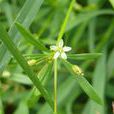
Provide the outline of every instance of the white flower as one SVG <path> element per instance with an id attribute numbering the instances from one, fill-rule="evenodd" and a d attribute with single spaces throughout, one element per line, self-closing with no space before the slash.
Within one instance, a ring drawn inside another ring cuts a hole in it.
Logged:
<path id="1" fill-rule="evenodd" d="M 67 56 L 65 52 L 67 52 L 71 50 L 71 47 L 64 46 L 63 48 L 64 43 L 62 39 L 61 39 L 59 43 L 57 44 L 59 45 L 54 45 L 50 46 L 50 49 L 53 51 L 55 51 L 54 57 L 52 58 L 57 59 L 59 56 L 63 59 L 67 59 Z"/>

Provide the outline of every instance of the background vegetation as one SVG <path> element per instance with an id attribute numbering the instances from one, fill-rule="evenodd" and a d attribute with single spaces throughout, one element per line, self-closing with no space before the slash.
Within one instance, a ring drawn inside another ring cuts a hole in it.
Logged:
<path id="1" fill-rule="evenodd" d="M 71 1 L 69 0 L 0 0 L 0 37 L 4 36 L 4 42 L 8 42 L 6 45 L 9 46 L 8 50 L 13 50 L 10 54 L 1 39 L 0 40 L 0 114 L 51 114 L 52 110 L 48 103 L 52 105 L 49 95 L 53 95 L 53 69 L 52 64 L 46 64 L 47 61 L 43 59 L 45 59 L 46 55 L 40 55 L 43 50 L 49 49 L 50 45 L 56 44 L 56 39 L 66 15 L 69 5 Z M 88 56 L 77 56 L 76 60 L 68 60 L 72 63 L 76 64 L 82 68 L 84 72 L 84 76 L 92 85 L 95 89 L 97 93 L 104 101 L 104 105 L 100 105 L 93 101 L 89 99 L 87 95 L 85 94 L 77 83 L 75 79 L 71 75 L 63 66 L 60 61 L 58 68 L 58 106 L 59 114 L 113 114 L 112 103 L 114 100 L 114 37 L 113 39 L 114 33 L 114 8 L 114 0 L 76 0 L 73 5 L 73 9 L 70 15 L 66 29 L 63 38 L 65 45 L 72 47 L 72 53 L 80 54 L 87 53 L 102 53 L 102 55 L 98 57 L 94 54 L 92 58 Z M 35 76 L 31 70 L 31 69 L 38 75 L 39 79 L 45 87 L 48 90 L 49 94 L 46 93 L 37 79 Z M 10 41 L 11 40 L 7 41 L 8 35 L 15 44 L 17 46 L 18 50 L 15 49 Z M 30 67 L 28 67 L 26 63 L 24 65 L 24 58 L 21 56 L 23 55 L 29 63 Z M 37 64 L 33 66 L 34 62 L 29 60 L 37 59 Z M 35 86 L 38 87 L 43 94 L 41 95 L 40 92 L 36 90 Z M 2 24 L 6 30 L 7 30 L 8 34 L 2 29 Z M 47 77 L 43 80 L 41 76 Z M 43 43 L 47 46 L 45 47 L 41 44 Z M 19 49 L 21 53 L 17 53 Z M 29 72 L 28 75 L 24 72 Z M 39 54 L 36 56 L 33 54 Z M 43 96 L 45 96 L 46 102 Z M 32 38 L 36 41 L 30 39 Z M 30 77 L 28 79 L 27 75 Z M 34 84 L 30 81 L 32 80 Z M 44 60 L 42 63 L 42 59 Z"/>

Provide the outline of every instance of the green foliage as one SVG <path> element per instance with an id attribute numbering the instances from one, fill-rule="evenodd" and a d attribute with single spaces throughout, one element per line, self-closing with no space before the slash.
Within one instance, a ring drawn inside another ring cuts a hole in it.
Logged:
<path id="1" fill-rule="evenodd" d="M 113 0 L 109 0 L 112 6 L 114 7 L 114 1 Z"/>
<path id="2" fill-rule="evenodd" d="M 9 32 L 8 32 L 10 36 L 16 43 L 18 46 L 18 39 L 17 41 L 18 33 L 18 32 L 15 26 L 15 22 L 19 22 L 23 24 L 26 28 L 28 28 L 34 19 L 38 12 L 40 8 L 42 3 L 43 3 L 43 0 L 34 0 L 34 3 L 32 0 L 31 2 L 28 0 L 26 0 L 26 1 L 23 7 L 15 19 L 9 30 Z M 1 50 L 0 59 L 1 66 L 0 68 L 3 72 L 3 70 L 7 65 L 9 62 L 11 58 L 11 57 L 9 53 L 4 45 L 1 45 L 0 50 Z"/>
<path id="3" fill-rule="evenodd" d="M 38 78 L 37 77 L 34 73 L 30 68 L 23 56 L 21 55 L 20 51 L 16 48 L 14 44 L 10 39 L 10 38 L 7 33 L 4 29 L 2 25 L 0 27 L 0 34 L 1 34 L 0 38 L 4 43 L 15 58 L 23 69 L 27 74 L 37 88 L 38 90 L 39 88 L 39 90 L 46 100 L 49 102 L 50 106 L 54 107 L 53 106 L 52 103 L 51 99 L 52 100 L 48 93 L 42 85 Z"/>
<path id="4" fill-rule="evenodd" d="M 113 37 L 114 33 L 114 8 L 114 4 L 113 0 L 106 1 L 106 0 L 46 0 L 0 0 L 0 114 L 18 114 L 22 113 L 23 114 L 104 114 L 113 113 L 111 107 L 114 97 L 114 66 L 113 62 L 114 54 L 114 46 L 113 48 L 114 41 Z M 71 46 L 72 50 L 67 53 L 68 49 L 69 51 Z M 60 42 L 63 40 L 64 41 L 64 45 Z M 65 59 L 67 56 L 67 60 Z"/>
<path id="5" fill-rule="evenodd" d="M 37 47 L 38 49 L 43 50 L 47 50 L 47 48 L 40 42 L 42 41 L 35 40 L 35 38 L 31 35 L 33 34 L 31 34 L 26 30 L 24 28 L 21 24 L 17 23 L 16 24 L 16 25 L 21 34 L 22 34 L 27 41 Z"/>
<path id="6" fill-rule="evenodd" d="M 101 99 L 98 95 L 97 93 L 93 88 L 83 76 L 81 73 L 80 75 L 77 73 L 78 71 L 77 72 L 78 68 L 74 69 L 73 68 L 75 65 L 72 64 L 67 61 L 66 60 L 64 64 L 69 71 L 70 71 L 73 76 L 75 76 L 76 81 L 78 82 L 82 89 L 86 92 L 89 97 L 95 101 L 100 104 L 104 104 L 103 103 Z"/>
<path id="7" fill-rule="evenodd" d="M 22 102 L 19 104 L 19 106 L 15 112 L 13 113 L 16 114 L 21 114 L 19 113 L 29 114 L 29 111 L 27 106 L 26 103 Z"/>
<path id="8" fill-rule="evenodd" d="M 81 60 L 94 59 L 99 57 L 100 55 L 101 57 L 101 53 L 87 53 L 89 54 L 84 53 L 82 54 L 68 54 L 68 58 L 71 59 L 77 60 Z"/>

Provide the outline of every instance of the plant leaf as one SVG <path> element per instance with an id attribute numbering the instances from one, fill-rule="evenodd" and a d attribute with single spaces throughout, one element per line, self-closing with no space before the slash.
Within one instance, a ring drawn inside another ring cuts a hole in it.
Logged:
<path id="1" fill-rule="evenodd" d="M 31 69 L 27 63 L 25 59 L 21 54 L 19 50 L 17 49 L 15 45 L 11 40 L 6 31 L 5 31 L 3 26 L 2 25 L 1 23 L 0 25 L 0 38 L 8 49 L 12 54 L 17 61 L 26 73 L 33 83 L 37 88 L 38 90 L 39 88 L 39 90 L 43 96 L 47 101 L 52 108 L 53 108 L 53 103 L 51 98 L 48 92 L 47 91 L 42 85 L 38 78 Z"/>
<path id="2" fill-rule="evenodd" d="M 0 97 L 0 114 L 4 114 L 3 106 L 1 98 L 1 95 Z"/>
<path id="3" fill-rule="evenodd" d="M 64 60 L 63 63 L 65 66 L 70 72 L 73 76 L 75 76 L 76 81 L 78 82 L 81 87 L 91 99 L 95 101 L 99 104 L 103 104 L 103 102 L 100 97 L 99 97 L 97 93 L 94 89 L 84 77 L 85 76 L 81 76 L 80 74 L 80 76 L 75 73 L 73 69 L 73 64 L 69 63 L 68 61 Z"/>
<path id="4" fill-rule="evenodd" d="M 89 21 L 91 19 L 101 15 L 114 15 L 114 11 L 109 9 L 105 9 L 101 10 L 98 10 L 92 11 L 88 13 L 80 13 L 80 14 L 76 16 L 72 16 L 71 21 L 70 19 L 70 23 L 68 23 L 66 30 L 67 31 L 68 31 L 73 28 L 82 23 L 85 22 Z"/>
<path id="5" fill-rule="evenodd" d="M 106 31 L 103 35 L 100 42 L 98 43 L 96 48 L 95 51 L 97 52 L 103 49 L 104 46 L 106 45 L 110 38 L 113 32 L 114 28 L 114 18 Z"/>
<path id="6" fill-rule="evenodd" d="M 3 7 L 6 15 L 6 17 L 8 21 L 9 25 L 12 25 L 13 21 L 13 17 L 11 7 L 9 3 L 6 2 L 4 3 L 5 7 Z"/>
<path id="7" fill-rule="evenodd" d="M 96 25 L 96 19 L 92 19 L 89 23 L 88 30 L 88 46 L 89 52 L 93 53 L 92 52 L 94 53 L 95 47 L 95 41 L 96 37 L 95 33 Z"/>
<path id="8" fill-rule="evenodd" d="M 114 9 L 114 0 L 109 0 L 109 1 L 113 7 Z"/>
<path id="9" fill-rule="evenodd" d="M 108 84 L 106 88 L 106 95 L 113 99 L 114 97 L 114 90 L 113 92 L 114 88 L 114 84 Z"/>
<path id="10" fill-rule="evenodd" d="M 52 63 L 47 63 L 47 64 L 43 66 L 43 67 L 38 74 L 38 77 L 40 81 L 41 81 L 43 85 L 47 85 L 46 84 L 49 80 L 48 79 L 51 75 L 52 67 Z M 36 102 L 37 102 L 41 95 L 40 91 L 38 91 L 36 87 L 34 87 L 31 92 L 29 97 L 27 101 L 27 104 L 31 107 L 33 107 Z"/>
<path id="11" fill-rule="evenodd" d="M 71 0 L 71 1 L 70 5 L 66 14 L 66 16 L 60 30 L 60 31 L 57 39 L 58 43 L 64 34 L 68 21 L 70 14 L 72 10 L 73 6 L 75 2 L 75 0 Z"/>
<path id="12" fill-rule="evenodd" d="M 58 106 L 61 107 L 65 105 L 63 104 L 67 104 L 70 99 L 75 96 L 75 98 L 79 96 L 82 92 L 79 86 L 76 82 L 72 76 L 70 77 L 69 77 L 60 84 L 58 92 Z M 39 112 L 36 114 L 45 114 L 43 113 L 47 114 L 51 114 L 52 112 L 52 111 L 49 107 L 47 103 L 44 103 L 46 104 L 42 107 L 44 108 L 41 108 Z M 76 91 L 74 94 L 75 89 Z"/>
<path id="13" fill-rule="evenodd" d="M 17 40 L 19 35 L 17 30 L 15 26 L 15 22 L 19 22 L 24 25 L 24 27 L 28 28 L 34 19 L 36 15 L 37 15 L 40 8 L 44 0 L 33 0 L 35 1 L 26 0 L 25 4 L 24 5 L 17 16 L 9 30 L 9 32 L 8 32 L 10 37 L 14 40 L 12 41 L 15 41 L 15 43 L 17 46 L 19 42 Z M 2 72 L 9 62 L 11 58 L 11 56 L 7 49 L 4 45 L 1 45 L 0 48 L 1 52 L 0 57 L 0 73 Z"/>
<path id="14" fill-rule="evenodd" d="M 11 77 L 8 79 L 22 84 L 28 85 L 32 85 L 32 82 L 31 81 L 27 76 L 20 73 L 13 73 Z"/>
<path id="15" fill-rule="evenodd" d="M 93 76 L 93 86 L 96 90 L 100 97 L 102 97 L 104 100 L 105 95 L 104 97 L 105 91 L 106 77 L 106 55 L 107 57 L 106 52 L 104 52 L 100 59 L 98 60 Z M 90 101 L 90 112 L 87 113 L 89 114 L 93 113 L 91 114 L 96 114 L 96 111 L 100 113 L 100 114 L 104 114 L 105 112 L 105 106 L 101 106 L 92 101 Z"/>
<path id="16" fill-rule="evenodd" d="M 25 102 L 21 101 L 18 107 L 14 113 L 15 114 L 29 114 L 29 110 L 27 104 Z"/>
<path id="17" fill-rule="evenodd" d="M 24 28 L 20 23 L 15 23 L 17 28 L 18 28 L 19 32 L 22 34 L 23 38 L 25 38 L 25 40 L 29 42 L 31 44 L 32 44 L 38 48 L 36 49 L 43 50 L 48 50 L 45 46 L 40 40 L 36 40 L 31 33 Z"/>
<path id="18" fill-rule="evenodd" d="M 68 58 L 71 59 L 77 60 L 81 60 L 94 59 L 99 57 L 103 54 L 101 53 L 85 53 L 81 54 L 68 54 Z"/>
<path id="19" fill-rule="evenodd" d="M 114 63 L 113 65 L 114 57 L 114 48 L 109 55 L 107 66 L 108 70 L 107 73 L 108 71 L 108 79 L 112 79 L 110 78 L 114 77 L 113 73 L 114 75 Z"/>

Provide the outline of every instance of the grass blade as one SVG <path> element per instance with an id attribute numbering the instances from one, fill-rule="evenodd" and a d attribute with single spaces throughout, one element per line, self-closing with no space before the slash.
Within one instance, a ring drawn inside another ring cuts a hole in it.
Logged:
<path id="1" fill-rule="evenodd" d="M 102 57 L 98 60 L 94 74 L 93 82 L 93 86 L 96 90 L 100 97 L 102 97 L 104 100 L 105 89 L 106 75 L 106 53 L 104 53 Z M 90 110 L 89 114 L 92 114 L 90 113 L 94 114 L 98 113 L 97 112 L 101 114 L 105 114 L 105 109 L 104 111 L 105 107 L 100 105 L 99 105 L 92 101 L 90 103 Z"/>
<path id="2" fill-rule="evenodd" d="M 71 2 L 68 10 L 64 21 L 61 28 L 57 39 L 58 41 L 59 42 L 62 37 L 63 37 L 67 24 L 70 14 L 72 10 L 73 6 L 75 2 L 75 0 L 72 0 Z"/>
<path id="3" fill-rule="evenodd" d="M 95 46 L 95 41 L 96 37 L 95 33 L 96 25 L 96 19 L 95 19 L 91 20 L 91 22 L 89 23 L 88 30 L 88 46 L 89 50 L 91 53 L 94 52 Z"/>
<path id="4" fill-rule="evenodd" d="M 101 53 L 85 53 L 83 54 L 68 54 L 68 58 L 70 59 L 79 60 L 84 60 L 91 59 L 95 59 L 101 56 L 103 54 Z"/>
<path id="5" fill-rule="evenodd" d="M 0 114 L 4 114 L 3 109 L 2 101 L 1 100 L 1 96 L 0 99 Z"/>
<path id="6" fill-rule="evenodd" d="M 72 94 L 74 97 L 74 94 L 78 96 L 79 95 L 82 93 L 81 89 L 80 89 L 78 84 L 76 82 L 72 76 L 71 77 L 67 77 L 69 78 L 65 80 L 60 86 L 60 88 L 58 92 L 58 105 L 59 107 L 58 108 L 62 107 L 63 105 L 64 107 L 64 103 L 67 104 L 68 103 L 68 99 L 71 100 L 68 98 L 72 97 Z M 47 114 L 51 114 L 52 112 L 52 111 L 47 104 L 47 102 L 40 110 L 37 114 L 45 114 L 43 113 Z M 75 89 L 77 91 L 74 93 Z"/>
<path id="7" fill-rule="evenodd" d="M 70 20 L 70 24 L 69 22 L 66 28 L 66 31 L 68 31 L 73 28 L 82 23 L 89 21 L 91 19 L 101 15 L 114 15 L 114 11 L 109 9 L 104 9 L 102 10 L 98 10 L 92 11 L 88 13 L 83 14 L 85 13 L 80 14 L 77 16 L 72 17 L 71 22 Z"/>
<path id="8" fill-rule="evenodd" d="M 110 78 L 114 77 L 113 73 L 114 75 L 114 63 L 113 65 L 114 57 L 114 48 L 109 55 L 107 66 L 108 70 L 107 73 L 108 71 L 108 79 L 112 79 Z"/>
<path id="9" fill-rule="evenodd" d="M 90 102 L 91 101 L 87 102 L 81 114 L 87 114 L 89 112 L 90 106 Z"/>
<path id="10" fill-rule="evenodd" d="M 6 15 L 9 25 L 12 25 L 13 21 L 13 17 L 11 8 L 10 4 L 6 2 L 6 3 L 3 4 L 5 5 L 4 10 Z"/>
<path id="11" fill-rule="evenodd" d="M 26 38 L 24 39 L 38 48 L 36 49 L 43 50 L 48 50 L 45 46 L 40 40 L 36 40 L 31 33 L 24 28 L 20 23 L 16 23 L 16 26 L 21 34 L 22 34 L 23 38 Z"/>
<path id="12" fill-rule="evenodd" d="M 44 0 L 33 0 L 35 1 L 26 0 L 25 4 L 24 5 L 14 21 L 11 27 L 10 28 L 8 34 L 9 32 L 9 35 L 13 40 L 18 45 L 19 42 L 17 41 L 18 35 L 19 35 L 17 30 L 15 26 L 15 22 L 18 22 L 24 25 L 24 27 L 28 28 L 34 19 L 38 12 Z M 9 62 L 11 58 L 11 56 L 9 52 L 8 52 L 6 47 L 3 45 L 1 45 L 0 50 L 2 50 L 2 55 L 0 55 L 0 64 L 1 62 L 0 67 L 0 72 L 1 70 L 0 74 L 2 72 Z"/>
<path id="13" fill-rule="evenodd" d="M 81 39 L 83 35 L 88 23 L 86 22 L 84 23 L 82 23 L 76 30 L 73 36 L 72 35 L 71 45 L 74 51 L 75 50 L 78 48 L 79 42 Z"/>
<path id="14" fill-rule="evenodd" d="M 43 96 L 47 101 L 51 107 L 53 107 L 53 103 L 51 98 L 47 91 L 42 85 L 38 78 L 30 68 L 25 59 L 21 54 L 19 50 L 18 52 L 18 50 L 14 44 L 11 40 L 7 33 L 4 29 L 1 23 L 0 28 L 0 38 L 8 49 L 12 54 L 17 61 L 23 69 L 27 74 L 33 83 L 37 88 L 38 90 L 39 88 L 39 90 Z"/>
<path id="15" fill-rule="evenodd" d="M 63 103 L 67 104 L 68 102 L 69 100 L 70 102 L 70 98 L 71 100 L 73 96 L 76 95 L 78 96 L 79 95 L 82 93 L 81 89 L 80 89 L 78 84 L 76 82 L 72 76 L 67 79 L 62 83 L 58 92 L 59 93 L 58 96 L 58 100 L 59 106 L 61 106 L 65 104 Z M 76 91 L 74 94 L 75 89 Z"/>
<path id="16" fill-rule="evenodd" d="M 114 9 L 114 0 L 109 0 L 109 1 L 113 7 Z"/>
<path id="17" fill-rule="evenodd" d="M 49 78 L 51 75 L 52 63 L 47 63 L 47 64 L 43 66 L 43 67 L 38 74 L 38 77 L 40 81 L 41 81 L 43 85 L 47 85 L 46 84 L 49 80 Z M 28 107 L 33 107 L 36 102 L 37 102 L 41 95 L 40 91 L 39 91 L 34 87 L 32 90 L 30 95 L 27 101 L 27 104 L 30 106 Z"/>
<path id="18" fill-rule="evenodd" d="M 110 25 L 106 31 L 103 35 L 101 40 L 98 44 L 96 49 L 95 50 L 97 53 L 98 51 L 103 49 L 104 45 L 106 45 L 110 38 L 113 32 L 114 28 L 114 19 L 113 19 Z"/>
<path id="19" fill-rule="evenodd" d="M 114 97 L 114 90 L 113 92 L 114 88 L 114 84 L 108 84 L 106 88 L 106 95 L 113 99 Z"/>
<path id="20" fill-rule="evenodd" d="M 21 73 L 13 73 L 11 77 L 10 76 L 9 80 L 14 81 L 21 84 L 28 85 L 32 85 L 32 83 L 30 79 L 25 75 L 24 75 Z"/>
<path id="21" fill-rule="evenodd" d="M 29 110 L 27 104 L 25 102 L 21 101 L 18 107 L 14 113 L 12 114 L 29 114 Z"/>
<path id="22" fill-rule="evenodd" d="M 77 82 L 78 82 L 81 87 L 91 99 L 95 101 L 99 104 L 103 104 L 102 100 L 101 99 L 97 93 L 94 89 L 84 77 L 80 75 L 80 76 L 75 73 L 73 69 L 73 65 L 67 61 L 65 61 L 63 62 L 66 68 L 70 71 L 72 75 L 74 75 Z"/>

